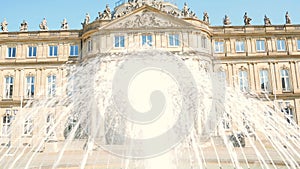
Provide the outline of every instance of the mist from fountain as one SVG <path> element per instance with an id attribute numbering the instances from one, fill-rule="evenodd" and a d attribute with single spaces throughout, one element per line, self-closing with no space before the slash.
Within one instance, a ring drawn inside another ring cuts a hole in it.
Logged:
<path id="1" fill-rule="evenodd" d="M 175 54 L 160 50 L 143 49 L 112 54 L 103 54 L 96 57 L 85 59 L 77 65 L 64 65 L 69 72 L 67 82 L 62 88 L 57 89 L 57 97 L 35 100 L 27 104 L 18 115 L 22 116 L 13 121 L 12 128 L 18 127 L 20 132 L 14 134 L 16 138 L 12 140 L 10 146 L 3 146 L 0 150 L 0 168 L 120 168 L 124 169 L 141 168 L 151 169 L 156 168 L 243 168 L 300 168 L 300 141 L 299 126 L 291 119 L 287 122 L 288 116 L 274 105 L 266 105 L 263 101 L 269 98 L 260 98 L 251 92 L 243 93 L 233 88 L 227 86 L 224 77 L 221 72 L 213 72 L 213 61 L 208 58 L 193 52 Z M 30 118 L 34 121 L 33 129 L 34 133 L 32 137 L 26 139 L 32 144 L 23 145 L 22 125 L 25 118 Z M 148 110 L 161 110 L 154 119 L 142 122 L 132 118 L 131 114 L 123 113 L 132 107 L 142 114 L 141 118 L 148 117 L 145 112 L 154 113 Z M 42 115 L 53 109 L 57 110 L 53 123 L 47 123 Z M 127 91 L 115 90 L 121 84 L 123 76 L 128 82 Z M 140 65 L 142 69 L 131 76 L 134 69 L 130 66 Z M 123 100 L 124 96 L 129 100 L 130 105 Z M 185 65 L 189 71 L 183 73 Z M 186 105 L 188 112 L 181 108 Z M 166 69 L 170 64 L 173 69 Z M 230 129 L 226 129 L 227 125 L 231 125 Z"/>

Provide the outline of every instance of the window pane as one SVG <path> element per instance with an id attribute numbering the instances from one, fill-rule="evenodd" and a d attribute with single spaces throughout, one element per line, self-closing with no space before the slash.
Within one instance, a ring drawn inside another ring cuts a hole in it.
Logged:
<path id="1" fill-rule="evenodd" d="M 277 40 L 277 50 L 280 51 L 285 51 L 286 49 L 285 44 L 285 40 Z"/>
<path id="2" fill-rule="evenodd" d="M 236 41 L 236 52 L 244 52 L 245 51 L 244 48 L 244 42 L 242 41 Z"/>
<path id="3" fill-rule="evenodd" d="M 265 41 L 263 40 L 257 40 L 256 43 L 256 50 L 259 51 L 265 51 Z"/>
<path id="4" fill-rule="evenodd" d="M 297 40 L 297 49 L 300 50 L 300 40 Z"/>
<path id="5" fill-rule="evenodd" d="M 215 42 L 215 53 L 223 53 L 224 51 L 224 42 Z"/>

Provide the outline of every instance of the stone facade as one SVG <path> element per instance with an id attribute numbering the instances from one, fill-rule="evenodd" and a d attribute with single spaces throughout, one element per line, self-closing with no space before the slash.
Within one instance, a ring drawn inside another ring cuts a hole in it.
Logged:
<path id="1" fill-rule="evenodd" d="M 186 9 L 181 10 L 171 3 L 163 2 L 163 5 L 146 2 L 142 4 L 137 4 L 133 5 L 129 3 L 122 4 L 114 9 L 118 15 L 112 15 L 107 7 L 103 13 L 99 12 L 99 18 L 91 22 L 84 21 L 82 30 L 49 30 L 10 32 L 4 31 L 0 33 L 0 112 L 1 116 L 0 129 L 1 144 L 7 144 L 8 134 L 8 125 L 12 124 L 12 120 L 22 120 L 25 116 L 28 108 L 21 108 L 31 100 L 66 95 L 66 91 L 64 87 L 68 71 L 64 69 L 63 64 L 75 64 L 90 57 L 94 57 L 100 53 L 115 53 L 132 50 L 147 45 L 151 48 L 162 49 L 176 53 L 195 52 L 214 59 L 213 67 L 215 71 L 225 72 L 228 85 L 240 89 L 244 92 L 255 92 L 264 99 L 266 95 L 271 99 L 270 104 L 274 101 L 284 109 L 288 109 L 290 115 L 299 125 L 300 121 L 300 35 L 300 26 L 291 24 L 285 25 L 256 25 L 234 26 L 227 24 L 223 26 L 210 26 L 207 18 L 205 22 L 198 19 L 193 12 Z M 50 115 L 55 117 L 57 112 L 62 111 L 63 107 L 47 110 L 39 116 L 39 121 L 49 122 Z M 14 128 L 13 133 L 20 133 L 25 137 L 32 137 L 31 133 L 27 136 L 22 126 Z M 56 137 L 63 140 L 63 134 L 59 133 Z M 23 120 L 26 124 L 30 122 Z"/>

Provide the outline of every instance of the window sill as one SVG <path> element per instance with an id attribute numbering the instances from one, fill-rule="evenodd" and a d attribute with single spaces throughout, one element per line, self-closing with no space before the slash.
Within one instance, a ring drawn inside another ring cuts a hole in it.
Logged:
<path id="1" fill-rule="evenodd" d="M 3 98 L 2 101 L 13 101 L 13 98 Z"/>
<path id="2" fill-rule="evenodd" d="M 16 57 L 7 57 L 4 59 L 16 59 Z"/>

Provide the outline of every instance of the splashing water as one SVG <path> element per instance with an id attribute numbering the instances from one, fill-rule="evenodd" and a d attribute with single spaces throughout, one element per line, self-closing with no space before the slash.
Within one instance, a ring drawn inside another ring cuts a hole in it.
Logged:
<path id="1" fill-rule="evenodd" d="M 271 107 L 263 103 L 262 99 L 251 93 L 245 94 L 226 86 L 225 79 L 212 71 L 212 61 L 208 58 L 196 53 L 169 53 L 164 51 L 144 49 L 140 51 L 134 51 L 115 54 L 105 54 L 84 60 L 77 65 L 64 65 L 69 73 L 66 85 L 57 90 L 57 97 L 32 101 L 25 106 L 13 122 L 12 128 L 20 128 L 20 133 L 14 133 L 9 146 L 3 146 L 0 150 L 0 168 L 110 168 L 134 169 L 145 168 L 149 169 L 166 168 L 190 169 L 215 168 L 300 168 L 300 141 L 299 126 L 292 121 L 287 122 L 287 118 L 276 106 Z M 24 119 L 31 119 L 33 123 L 33 136 L 25 138 L 21 133 L 21 129 Z"/>

